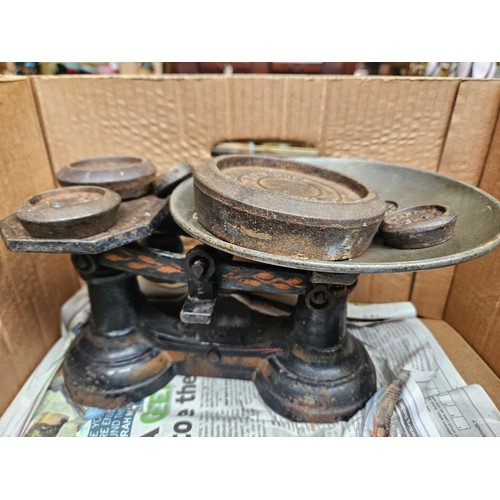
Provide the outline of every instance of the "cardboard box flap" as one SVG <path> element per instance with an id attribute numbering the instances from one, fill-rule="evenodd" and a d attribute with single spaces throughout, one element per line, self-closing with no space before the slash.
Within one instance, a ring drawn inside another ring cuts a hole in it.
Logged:
<path id="1" fill-rule="evenodd" d="M 78 280 L 66 255 L 12 254 L 0 243 L 0 352 L 0 414 L 3 412 L 31 372 L 59 336 L 59 308 L 76 289 Z M 0 219 L 11 214 L 20 202 L 38 192 L 55 187 L 29 81 L 22 78 L 0 80 L 0 172 L 0 190 L 2 197 L 0 208 Z"/>
<path id="2" fill-rule="evenodd" d="M 500 380 L 497 376 L 458 332 L 453 329 L 450 325 L 443 321 L 439 320 L 426 319 L 422 321 L 431 331 L 438 342 L 446 353 L 450 360 L 457 369 L 467 384 L 480 384 L 499 409 L 500 407 Z"/>

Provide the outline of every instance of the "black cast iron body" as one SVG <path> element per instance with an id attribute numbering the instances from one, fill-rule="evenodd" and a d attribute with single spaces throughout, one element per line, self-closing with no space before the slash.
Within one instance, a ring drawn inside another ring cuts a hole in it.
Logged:
<path id="1" fill-rule="evenodd" d="M 332 422 L 349 417 L 362 407 L 375 390 L 376 384 L 374 368 L 363 346 L 346 332 L 346 298 L 356 282 L 357 275 L 330 275 L 323 280 L 320 273 L 286 270 L 258 264 L 232 262 L 231 257 L 204 246 L 195 247 L 185 255 L 143 246 L 129 246 L 94 256 L 74 255 L 73 262 L 88 285 L 92 314 L 91 320 L 69 349 L 64 364 L 65 382 L 74 400 L 87 405 L 109 408 L 140 399 L 163 386 L 176 374 L 245 379 L 253 380 L 264 401 L 278 413 L 296 421 Z M 266 315 L 239 302 L 232 294 L 249 291 L 296 294 L 300 297 L 296 307 L 277 317 Z M 180 299 L 149 300 L 139 292 L 135 274 L 163 281 L 179 281 L 188 283 L 188 296 Z"/>

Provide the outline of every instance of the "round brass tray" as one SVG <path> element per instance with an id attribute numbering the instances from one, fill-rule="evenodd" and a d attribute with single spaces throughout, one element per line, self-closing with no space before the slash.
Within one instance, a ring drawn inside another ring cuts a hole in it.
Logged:
<path id="1" fill-rule="evenodd" d="M 212 234 L 199 223 L 194 208 L 193 179 L 185 181 L 171 194 L 170 209 L 174 220 L 184 231 L 207 245 L 234 255 L 269 264 L 291 268 L 337 273 L 389 273 L 414 271 L 453 265 L 473 259 L 492 251 L 500 242 L 500 203 L 484 191 L 444 176 L 412 168 L 386 163 L 362 160 L 321 158 L 305 158 L 297 160 L 313 165 L 317 165 L 354 178 L 369 185 L 385 200 L 392 200 L 401 208 L 419 205 L 440 204 L 449 206 L 457 213 L 457 219 L 453 236 L 448 241 L 432 247 L 410 250 L 393 248 L 386 245 L 380 235 L 375 236 L 368 250 L 358 257 L 341 261 L 312 260 L 273 254 L 246 248 L 224 241 Z"/>

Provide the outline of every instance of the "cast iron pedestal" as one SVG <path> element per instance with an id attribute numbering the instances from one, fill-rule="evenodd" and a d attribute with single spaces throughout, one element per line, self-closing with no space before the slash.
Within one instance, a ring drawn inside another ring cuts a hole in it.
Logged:
<path id="1" fill-rule="evenodd" d="M 80 404 L 105 408 L 113 408 L 132 401 L 140 400 L 164 386 L 173 376 L 173 367 L 167 353 L 154 345 L 144 334 L 139 314 L 145 300 L 140 292 L 136 276 L 123 272 L 97 267 L 93 256 L 76 256 L 73 260 L 79 270 L 81 275 L 87 282 L 91 307 L 91 318 L 69 348 L 63 364 L 65 383 L 71 396 Z M 89 273 L 89 267 L 93 268 Z"/>
<path id="2" fill-rule="evenodd" d="M 98 257 L 78 255 L 72 259 L 83 278 L 87 281 L 92 312 L 90 321 L 70 347 L 63 366 L 66 384 L 72 397 L 81 404 L 110 408 L 141 399 L 161 388 L 176 374 L 252 379 L 266 404 L 278 413 L 296 421 L 331 422 L 348 418 L 361 408 L 376 390 L 375 370 L 362 344 L 346 332 L 346 314 L 347 296 L 355 285 L 356 276 L 344 276 L 344 285 L 310 283 L 308 291 L 300 296 L 291 316 L 287 321 L 263 317 L 259 312 L 248 310 L 243 323 L 231 324 L 231 314 L 216 308 L 210 324 L 183 323 L 182 319 L 154 311 L 139 290 L 135 276 L 127 272 L 110 269 L 98 264 Z M 196 290 L 206 290 L 208 285 L 203 284 L 203 273 L 187 300 L 197 303 Z M 188 253 L 186 267 L 197 261 Z M 219 301 L 230 300 L 231 295 L 221 294 Z M 245 342 L 252 327 L 255 335 Z"/>
<path id="3" fill-rule="evenodd" d="M 320 284 L 311 289 L 305 297 L 300 297 L 297 306 L 294 327 L 291 335 L 292 343 L 289 349 L 266 358 L 259 364 L 253 378 L 258 391 L 267 405 L 282 415 L 295 421 L 332 422 L 348 418 L 365 405 L 376 389 L 375 369 L 363 345 L 346 331 L 346 317 L 347 295 L 355 285 L 324 285 Z"/>

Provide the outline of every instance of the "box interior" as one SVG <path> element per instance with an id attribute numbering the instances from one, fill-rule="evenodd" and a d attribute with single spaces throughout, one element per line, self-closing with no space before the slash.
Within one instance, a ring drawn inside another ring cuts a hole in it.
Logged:
<path id="1" fill-rule="evenodd" d="M 209 158 L 212 147 L 220 142 L 240 139 L 298 141 L 317 147 L 321 155 L 380 160 L 437 172 L 477 186 L 500 198 L 500 127 L 499 123 L 500 81 L 388 77 L 286 76 L 256 75 L 194 75 L 190 76 L 106 76 L 12 77 L 0 79 L 0 154 L 1 218 L 13 213 L 20 202 L 38 192 L 57 187 L 54 174 L 67 163 L 92 156 L 131 155 L 149 159 L 163 172 L 176 162 L 188 161 L 195 167 Z M 499 312 L 500 270 L 498 250 L 466 264 L 434 270 L 390 275 L 362 275 L 351 300 L 363 302 L 412 301 L 453 361 L 469 383 L 483 381 L 490 396 L 500 404 L 500 354 Z M 59 336 L 59 308 L 81 285 L 67 255 L 9 254 L 2 243 L 0 247 L 0 381 L 0 414 L 4 411 L 33 369 Z"/>

